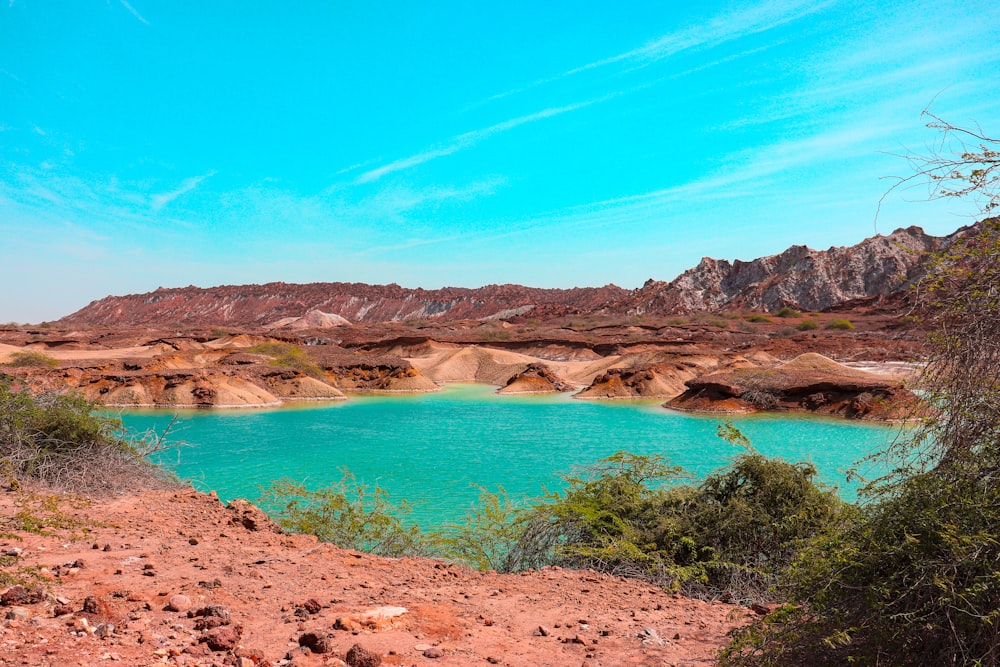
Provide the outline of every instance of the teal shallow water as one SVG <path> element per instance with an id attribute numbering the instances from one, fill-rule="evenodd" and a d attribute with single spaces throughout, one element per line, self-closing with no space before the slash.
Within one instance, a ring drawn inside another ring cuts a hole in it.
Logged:
<path id="1" fill-rule="evenodd" d="M 406 499 L 415 505 L 411 519 L 426 528 L 461 517 L 476 500 L 475 483 L 494 490 L 500 484 L 515 498 L 533 497 L 561 487 L 559 475 L 624 449 L 637 454 L 659 454 L 701 476 L 724 465 L 741 450 L 716 437 L 721 418 L 676 413 L 649 401 L 582 401 L 563 396 L 500 397 L 487 385 L 447 385 L 441 393 L 394 396 L 362 396 L 332 404 L 249 411 L 183 411 L 168 437 L 191 445 L 170 452 L 160 461 L 203 491 L 215 490 L 223 500 L 241 497 L 256 499 L 271 480 L 289 476 L 315 489 L 339 480 L 344 467 L 368 485 L 379 484 L 395 501 Z M 884 447 L 898 432 L 898 428 L 812 417 L 767 415 L 730 419 L 762 454 L 815 463 L 825 482 L 839 486 L 845 499 L 854 499 L 855 487 L 846 482 L 844 472 L 865 455 Z M 174 413 L 137 411 L 122 414 L 126 426 L 137 431 L 165 428 Z"/>

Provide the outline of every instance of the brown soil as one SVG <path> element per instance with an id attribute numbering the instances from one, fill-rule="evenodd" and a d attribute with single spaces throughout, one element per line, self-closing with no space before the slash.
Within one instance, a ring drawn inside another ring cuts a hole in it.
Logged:
<path id="1" fill-rule="evenodd" d="M 427 559 L 389 559 L 338 549 L 307 536 L 282 534 L 258 509 L 240 500 L 225 509 L 215 497 L 186 490 L 151 492 L 83 502 L 62 497 L 57 513 L 63 527 L 42 535 L 6 526 L 0 532 L 0 553 L 20 554 L 0 575 L 39 568 L 45 593 L 37 599 L 16 588 L 0 589 L 0 611 L 10 618 L 0 621 L 0 665 L 279 665 L 339 665 L 354 644 L 380 656 L 382 665 L 460 665 L 495 664 L 516 666 L 615 665 L 709 665 L 729 630 L 746 622 L 752 613 L 738 607 L 683 598 L 646 584 L 591 572 L 551 568 L 515 575 L 482 573 Z M 0 495 L 0 513 L 8 525 L 29 497 L 22 491 Z"/>

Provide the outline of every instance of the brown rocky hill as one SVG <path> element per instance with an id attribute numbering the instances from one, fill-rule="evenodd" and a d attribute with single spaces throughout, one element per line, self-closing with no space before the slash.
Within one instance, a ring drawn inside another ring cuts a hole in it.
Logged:
<path id="1" fill-rule="evenodd" d="M 858 300 L 883 299 L 906 291 L 924 272 L 928 254 L 945 248 L 973 228 L 964 227 L 945 237 L 927 235 L 920 227 L 912 226 L 866 239 L 857 245 L 817 251 L 804 246 L 793 246 L 781 253 L 748 261 L 705 258 L 695 267 L 686 271 L 671 282 L 651 280 L 616 306 L 629 314 L 671 314 L 695 311 L 716 311 L 730 309 L 777 310 L 784 306 L 810 311 L 822 311 Z"/>
<path id="2" fill-rule="evenodd" d="M 337 316 L 352 323 L 431 319 L 505 319 L 529 313 L 533 316 L 550 317 L 599 310 L 625 297 L 630 292 L 614 285 L 596 288 L 548 289 L 509 285 L 491 285 L 474 289 L 450 287 L 433 290 L 405 288 L 395 284 L 331 283 L 289 284 L 279 282 L 260 285 L 170 288 L 162 288 L 150 293 L 108 297 L 94 302 L 60 321 L 65 323 L 111 326 L 161 325 L 171 323 L 236 326 L 280 324 L 287 327 L 291 318 L 323 319 L 314 313 Z"/>
<path id="3" fill-rule="evenodd" d="M 362 323 L 425 320 L 472 320 L 547 319 L 570 315 L 664 315 L 689 312 L 742 309 L 775 310 L 785 306 L 817 312 L 861 301 L 892 301 L 924 274 L 927 254 L 947 247 L 973 227 L 965 227 L 944 238 L 932 236 L 915 226 L 866 239 L 854 246 L 819 251 L 796 245 L 777 255 L 746 261 L 705 259 L 670 282 L 650 280 L 642 287 L 631 291 L 612 285 L 594 288 L 546 289 L 510 284 L 472 288 L 410 289 L 395 284 L 333 283 L 287 284 L 282 282 L 239 286 L 160 288 L 152 293 L 105 297 L 60 320 L 65 325 L 132 326 L 172 326 L 176 324 L 277 327 L 292 330 Z"/>

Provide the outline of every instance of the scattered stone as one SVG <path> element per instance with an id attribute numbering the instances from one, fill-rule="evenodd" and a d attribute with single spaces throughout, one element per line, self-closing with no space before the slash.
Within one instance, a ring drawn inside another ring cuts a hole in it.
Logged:
<path id="1" fill-rule="evenodd" d="M 546 637 L 551 635 L 551 630 L 544 626 L 538 626 L 532 635 Z"/>
<path id="2" fill-rule="evenodd" d="M 43 600 L 45 596 L 43 591 L 39 588 L 27 588 L 20 585 L 16 585 L 4 592 L 0 597 L 0 606 L 10 606 L 17 605 L 34 604 Z"/>
<path id="3" fill-rule="evenodd" d="M 218 617 L 209 616 L 207 617 L 199 618 L 195 623 L 194 628 L 199 631 L 208 630 L 230 624 L 225 620 Z"/>
<path id="4" fill-rule="evenodd" d="M 229 611 L 221 605 L 213 604 L 201 608 L 194 612 L 188 612 L 188 617 L 212 617 L 222 619 L 224 625 L 231 623 L 231 615 Z"/>
<path id="5" fill-rule="evenodd" d="M 661 637 L 654 628 L 648 627 L 642 631 L 637 635 L 641 639 L 644 646 L 661 645 L 665 645 L 668 641 Z"/>
<path id="6" fill-rule="evenodd" d="M 22 622 L 25 622 L 29 620 L 31 616 L 29 610 L 21 606 L 11 606 L 8 610 L 5 617 L 9 620 L 14 620 Z"/>
<path id="7" fill-rule="evenodd" d="M 309 648 L 313 653 L 324 654 L 333 652 L 334 647 L 329 638 L 316 632 L 306 632 L 299 637 L 298 642 L 300 646 Z"/>
<path id="8" fill-rule="evenodd" d="M 53 609 L 53 613 L 54 617 L 62 616 L 73 613 L 74 610 L 72 606 L 68 604 L 57 604 Z"/>
<path id="9" fill-rule="evenodd" d="M 175 594 L 168 600 L 167 608 L 169 611 L 180 612 L 186 612 L 192 605 L 192 600 L 187 595 L 181 594 Z"/>
<path id="10" fill-rule="evenodd" d="M 195 537 L 191 537 L 190 539 L 189 537 L 188 543 L 193 546 L 198 544 L 199 542 Z"/>
<path id="11" fill-rule="evenodd" d="M 213 651 L 231 651 L 235 649 L 242 635 L 242 626 L 238 625 L 226 625 L 210 629 L 201 636 L 198 641 L 205 644 Z"/>
<path id="12" fill-rule="evenodd" d="M 249 531 L 272 531 L 278 533 L 282 532 L 279 526 L 272 521 L 264 512 L 245 499 L 235 499 L 227 505 L 227 509 L 233 514 L 230 518 L 231 523 L 242 527 Z"/>
<path id="13" fill-rule="evenodd" d="M 444 651 L 438 647 L 431 647 L 423 652 L 423 656 L 430 659 L 436 659 L 440 658 L 444 656 Z"/>
<path id="14" fill-rule="evenodd" d="M 211 581 L 199 581 L 198 584 L 199 586 L 210 590 L 222 587 L 222 583 L 220 579 L 216 578 Z"/>
<path id="15" fill-rule="evenodd" d="M 380 667 L 382 660 L 379 654 L 364 648 L 358 644 L 354 644 L 348 651 L 345 656 L 345 660 L 350 667 Z"/>
<path id="16" fill-rule="evenodd" d="M 422 643 L 423 644 L 418 644 L 414 646 L 414 650 L 421 652 L 425 651 L 433 647 L 433 645 L 432 644 L 428 644 Z"/>
<path id="17" fill-rule="evenodd" d="M 206 657 L 211 654 L 210 648 L 203 643 L 199 643 L 184 648 L 182 653 L 196 657 Z"/>
<path id="18" fill-rule="evenodd" d="M 308 613 L 313 614 L 317 614 L 322 610 L 322 606 L 320 602 L 313 598 L 312 598 L 305 601 L 302 606 Z"/>
<path id="19" fill-rule="evenodd" d="M 84 613 L 95 614 L 100 614 L 100 601 L 96 596 L 90 595 L 84 599 L 82 610 Z"/>

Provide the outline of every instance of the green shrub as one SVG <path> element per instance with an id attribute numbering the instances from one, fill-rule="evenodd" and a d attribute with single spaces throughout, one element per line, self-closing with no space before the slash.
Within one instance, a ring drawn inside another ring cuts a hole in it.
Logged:
<path id="1" fill-rule="evenodd" d="M 760 314 L 752 314 L 747 319 L 748 321 L 754 323 L 768 323 L 772 322 L 772 319 L 764 315 Z"/>
<path id="2" fill-rule="evenodd" d="M 58 366 L 58 362 L 53 358 L 41 353 L 35 352 L 16 352 L 11 354 L 10 360 L 4 364 L 11 367 L 28 368 L 53 368 Z"/>
<path id="3" fill-rule="evenodd" d="M 710 599 L 724 594 L 741 599 L 765 600 L 774 596 L 770 589 L 806 538 L 815 535 L 835 518 L 842 504 L 833 491 L 816 485 L 816 469 L 809 464 L 792 464 L 751 452 L 738 456 L 730 466 L 707 477 L 700 485 L 676 484 L 688 475 L 657 456 L 637 456 L 623 451 L 585 470 L 583 475 L 567 478 L 568 489 L 536 505 L 527 520 L 519 517 L 519 525 L 528 529 L 514 546 L 565 567 L 594 569 L 619 575 L 643 578 L 671 589 Z M 722 427 L 722 436 L 739 444 L 749 444 L 736 429 Z"/>
<path id="4" fill-rule="evenodd" d="M 370 489 L 345 470 L 341 481 L 324 489 L 313 491 L 291 480 L 275 481 L 260 501 L 264 506 L 277 507 L 276 516 L 281 526 L 295 532 L 311 534 L 323 541 L 345 548 L 394 557 L 431 555 L 430 545 L 417 527 L 405 525 L 403 519 L 411 510 L 405 501 L 393 504 L 384 490 L 377 486 Z"/>
<path id="5" fill-rule="evenodd" d="M 833 330 L 853 330 L 855 327 L 848 319 L 832 319 L 825 326 L 826 329 Z"/>
<path id="6" fill-rule="evenodd" d="M 799 318 L 803 316 L 803 313 L 790 307 L 785 306 L 778 310 L 775 315 L 780 318 Z"/>
<path id="7" fill-rule="evenodd" d="M 42 482 L 62 490 L 95 493 L 163 485 L 167 480 L 163 471 L 149 463 L 146 457 L 164 448 L 164 437 L 151 434 L 136 438 L 125 433 L 120 420 L 99 415 L 95 404 L 76 394 L 47 393 L 35 394 L 16 389 L 9 379 L 0 379 L 0 474 L 8 485 L 30 480 Z"/>
<path id="8" fill-rule="evenodd" d="M 806 319 L 799 323 L 795 328 L 799 331 L 807 331 L 814 330 L 819 328 L 819 324 L 815 321 L 811 319 Z"/>
<path id="9" fill-rule="evenodd" d="M 435 536 L 444 557 L 462 563 L 479 570 L 491 570 L 508 573 L 546 565 L 550 555 L 544 547 L 540 553 L 532 553 L 528 545 L 532 542 L 528 532 L 531 515 L 524 506 L 515 504 L 503 488 L 499 487 L 497 492 L 490 492 L 482 487 L 478 487 L 480 492 L 477 506 L 462 520 L 447 526 Z"/>
<path id="10" fill-rule="evenodd" d="M 324 375 L 323 369 L 311 359 L 306 351 L 299 347 L 288 343 L 272 342 L 255 345 L 247 349 L 248 352 L 272 357 L 270 365 L 293 369 L 313 378 L 322 379 Z"/>

